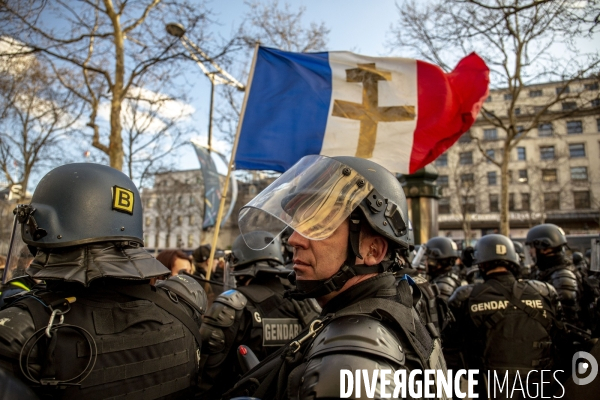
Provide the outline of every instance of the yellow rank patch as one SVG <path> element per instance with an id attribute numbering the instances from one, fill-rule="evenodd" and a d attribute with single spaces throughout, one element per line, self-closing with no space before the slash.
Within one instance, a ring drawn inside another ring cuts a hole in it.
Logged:
<path id="1" fill-rule="evenodd" d="M 112 189 L 113 198 L 112 207 L 114 210 L 127 213 L 129 214 L 133 214 L 134 200 L 134 194 L 132 191 L 115 185 Z"/>

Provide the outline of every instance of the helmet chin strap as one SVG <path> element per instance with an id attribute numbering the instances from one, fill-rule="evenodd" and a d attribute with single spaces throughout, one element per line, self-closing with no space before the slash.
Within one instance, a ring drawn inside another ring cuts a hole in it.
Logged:
<path id="1" fill-rule="evenodd" d="M 355 276 L 379 272 L 383 268 L 380 264 L 369 266 L 362 264 L 357 265 L 355 261 L 357 257 L 363 259 L 359 252 L 359 245 L 361 225 L 361 213 L 355 209 L 350 216 L 350 226 L 348 240 L 347 258 L 334 275 L 327 279 L 315 280 L 296 280 L 296 276 L 295 272 L 291 272 L 288 277 L 291 283 L 296 285 L 296 289 L 286 291 L 285 296 L 296 300 L 300 300 L 308 298 L 318 298 L 333 292 L 341 290 L 348 280 Z"/>

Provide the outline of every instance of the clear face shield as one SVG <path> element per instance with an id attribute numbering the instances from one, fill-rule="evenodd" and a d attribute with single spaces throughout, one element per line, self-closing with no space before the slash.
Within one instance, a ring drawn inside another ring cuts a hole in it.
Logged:
<path id="1" fill-rule="evenodd" d="M 11 281 L 27 276 L 26 272 L 25 272 L 33 260 L 34 256 L 29 250 L 28 246 L 22 239 L 22 224 L 27 222 L 19 212 L 21 209 L 30 206 L 19 205 L 16 210 L 15 216 L 13 224 L 7 259 L 3 275 L 2 283 L 6 284 Z"/>
<path id="2" fill-rule="evenodd" d="M 277 238 L 288 226 L 304 237 L 311 240 L 323 240 L 330 236 L 373 189 L 370 183 L 353 169 L 332 158 L 316 155 L 304 157 L 282 175 L 250 202 L 241 209 L 239 216 L 239 228 L 249 248 L 260 251 L 270 244 L 254 239 L 249 233 L 259 230 L 267 231 Z"/>
<path id="3" fill-rule="evenodd" d="M 591 242 L 590 271 L 599 272 L 600 272 L 600 238 L 594 238 Z"/>

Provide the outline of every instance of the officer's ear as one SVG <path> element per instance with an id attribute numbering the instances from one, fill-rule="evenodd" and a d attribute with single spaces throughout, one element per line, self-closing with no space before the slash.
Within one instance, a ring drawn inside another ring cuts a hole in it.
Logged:
<path id="1" fill-rule="evenodd" d="M 369 265 L 375 265 L 381 263 L 385 257 L 387 252 L 388 246 L 387 240 L 381 236 L 378 235 L 368 236 L 363 239 L 362 247 L 366 250 L 360 253 L 363 254 L 364 264 Z"/>

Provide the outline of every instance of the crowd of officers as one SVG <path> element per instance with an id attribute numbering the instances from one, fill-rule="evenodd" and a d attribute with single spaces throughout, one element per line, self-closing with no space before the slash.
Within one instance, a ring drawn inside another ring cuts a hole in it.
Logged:
<path id="1" fill-rule="evenodd" d="M 599 333 L 600 276 L 589 269 L 589 261 L 580 253 L 570 253 L 563 230 L 554 224 L 544 224 L 531 228 L 523 245 L 497 233 L 484 236 L 474 245 L 459 252 L 456 243 L 446 237 L 435 237 L 415 250 L 403 189 L 393 175 L 375 163 L 358 158 L 309 156 L 294 166 L 240 212 L 241 233 L 207 281 L 209 247 L 201 246 L 189 256 L 181 251 L 167 251 L 155 258 L 143 249 L 142 212 L 138 190 L 125 175 L 109 167 L 92 164 L 70 164 L 55 169 L 41 180 L 29 205 L 19 205 L 0 298 L 0 391 L 0 398 L 54 398 L 117 399 L 193 398 L 214 399 L 247 396 L 263 399 L 339 398 L 341 369 L 442 369 L 477 369 L 508 377 L 509 386 L 534 371 L 519 396 L 537 398 L 543 385 L 546 397 L 569 385 L 572 355 L 579 350 L 592 351 Z M 545 382 L 536 370 L 567 370 L 557 381 Z M 476 386 L 480 398 L 488 398 L 486 381 Z M 383 397 L 378 381 L 375 398 Z"/>

